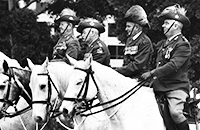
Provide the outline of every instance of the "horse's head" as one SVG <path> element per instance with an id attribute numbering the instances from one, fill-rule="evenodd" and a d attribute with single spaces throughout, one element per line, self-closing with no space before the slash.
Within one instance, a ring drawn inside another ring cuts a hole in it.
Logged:
<path id="1" fill-rule="evenodd" d="M 16 104 L 18 102 L 20 93 L 21 93 L 21 89 L 18 83 L 20 83 L 15 77 L 14 73 L 12 69 L 12 68 L 9 67 L 7 62 L 5 60 L 2 67 L 2 72 L 0 74 L 0 101 L 1 99 L 0 106 L 1 112 L 5 114 L 6 111 L 9 106 L 12 105 Z"/>
<path id="2" fill-rule="evenodd" d="M 74 68 L 72 73 L 69 78 L 69 81 L 67 90 L 65 94 L 64 99 L 60 108 L 60 111 L 62 111 L 64 116 L 67 115 L 71 117 L 75 114 L 76 114 L 76 110 L 78 110 L 77 108 L 81 107 L 82 106 L 81 103 L 91 99 L 94 98 L 97 93 L 97 89 L 95 86 L 93 81 L 90 81 L 89 83 L 90 74 L 94 73 L 93 72 L 91 69 L 92 56 L 90 56 L 84 61 L 81 60 L 76 62 L 74 65 Z M 85 85 L 84 87 L 82 86 Z M 88 86 L 87 84 L 88 82 Z M 89 87 L 86 87 L 87 86 Z"/>
<path id="3" fill-rule="evenodd" d="M 32 113 L 33 117 L 36 122 L 42 122 L 47 120 L 47 112 L 48 106 L 50 103 L 50 94 L 48 94 L 52 91 L 49 89 L 48 74 L 48 68 L 47 70 L 49 60 L 47 58 L 42 65 L 34 65 L 30 59 L 26 59 L 28 60 L 28 65 L 32 72 L 30 78 L 30 85 L 29 83 L 32 93 Z"/>
<path id="4" fill-rule="evenodd" d="M 32 114 L 35 121 L 39 123 L 40 122 L 46 122 L 48 117 L 51 118 L 52 113 L 56 108 L 59 100 L 56 100 L 60 98 L 64 95 L 64 93 L 68 85 L 68 78 L 69 74 L 73 67 L 69 65 L 64 62 L 59 61 L 55 61 L 49 62 L 48 58 L 46 58 L 46 59 L 42 65 L 34 65 L 29 59 L 28 62 L 29 68 L 31 69 L 32 73 L 31 72 L 30 82 L 30 86 L 32 93 Z"/>

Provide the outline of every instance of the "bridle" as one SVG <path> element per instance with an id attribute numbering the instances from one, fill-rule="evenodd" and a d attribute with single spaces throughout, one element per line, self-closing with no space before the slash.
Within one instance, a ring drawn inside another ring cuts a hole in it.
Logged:
<path id="1" fill-rule="evenodd" d="M 78 67 L 74 68 L 75 69 L 83 71 L 87 73 L 86 77 L 82 86 L 76 98 L 72 98 L 64 97 L 63 100 L 75 102 L 76 105 L 77 103 L 77 108 L 79 109 L 81 107 L 87 110 L 88 110 L 88 109 L 92 104 L 95 99 L 98 99 L 95 97 L 89 100 L 86 99 L 88 91 L 89 86 L 89 82 L 90 76 L 92 77 L 93 81 L 94 82 L 97 89 L 97 94 L 98 92 L 98 87 L 93 75 L 95 73 L 93 72 L 91 66 L 90 68 L 85 70 L 80 68 L 76 68 Z"/>
<path id="2" fill-rule="evenodd" d="M 56 105 L 56 103 L 55 101 L 53 105 L 51 102 L 51 98 L 52 90 L 52 86 L 53 86 L 58 94 L 59 97 L 60 93 L 56 86 L 51 78 L 50 74 L 49 73 L 49 72 L 46 73 L 40 73 L 36 75 L 41 76 L 47 76 L 48 78 L 48 84 L 47 82 L 48 86 L 47 84 L 48 88 L 48 91 L 47 100 L 42 100 L 38 101 L 40 100 L 36 101 L 32 101 L 32 104 L 47 104 L 47 108 L 50 108 L 50 112 L 54 112 L 53 113 L 57 112 L 56 108 L 52 107 Z M 51 118 L 55 117 L 53 114 L 52 117 L 49 118 Z"/>
<path id="3" fill-rule="evenodd" d="M 74 110 L 78 109 L 82 109 L 82 110 L 76 113 L 72 113 L 77 115 L 80 114 L 82 116 L 87 116 L 99 113 L 100 112 L 101 112 L 114 107 L 120 104 L 126 100 L 131 96 L 144 85 L 147 81 L 148 80 L 143 80 L 140 82 L 135 86 L 125 93 L 118 97 L 112 100 L 106 102 L 100 103 L 99 103 L 92 105 L 92 103 L 97 97 L 95 97 L 89 100 L 86 100 L 89 84 L 89 77 L 91 76 L 94 83 L 97 89 L 97 95 L 98 97 L 99 92 L 99 88 L 96 82 L 93 73 L 94 75 L 94 71 L 92 71 L 92 67 L 88 68 L 90 69 L 85 69 L 77 68 L 73 68 L 87 73 L 86 77 L 82 86 L 76 98 L 72 98 L 64 97 L 64 99 L 63 100 L 75 102 L 73 103 L 78 104 L 83 105 L 81 107 L 78 105 L 78 107 L 76 107 L 76 104 Z M 112 104 L 112 105 L 102 109 L 95 112 L 92 112 L 88 114 L 84 114 L 84 112 L 85 112 L 92 109 L 93 108 L 106 105 L 112 103 L 115 102 L 117 103 Z M 81 98 L 81 94 L 83 93 L 83 95 Z"/>
<path id="4" fill-rule="evenodd" d="M 19 68 L 13 67 L 9 67 L 7 72 L 2 73 L 10 78 L 8 80 L 4 81 L 6 84 L 7 88 L 5 87 L 7 91 L 6 92 L 2 99 L 0 99 L 0 102 L 3 102 L 3 105 L 1 109 L 1 113 L 3 117 L 13 117 L 21 114 L 26 112 L 26 111 L 30 110 L 31 106 L 31 97 L 29 93 L 24 91 L 26 91 L 27 90 L 23 89 L 22 85 L 15 76 L 13 68 L 14 69 L 21 69 Z M 29 105 L 28 107 L 27 105 L 27 107 L 20 110 L 17 110 L 16 106 L 20 98 L 20 95 L 25 98 L 25 99 Z M 13 106 L 15 108 L 15 112 L 10 113 L 6 112 L 6 111 L 9 106 Z M 16 90 L 16 92 L 14 93 L 12 93 L 14 90 L 11 92 L 11 88 Z M 14 94 L 14 98 L 13 99 L 9 99 L 10 96 L 13 96 Z"/>
<path id="5" fill-rule="evenodd" d="M 0 99 L 0 102 L 3 102 L 3 105 L 1 111 L 5 113 L 6 113 L 6 109 L 10 106 L 13 106 L 18 102 L 19 98 L 18 96 L 16 99 L 10 100 L 9 97 L 11 94 L 10 94 L 12 82 L 12 80 L 15 81 L 14 73 L 11 68 L 10 70 L 9 68 L 8 73 L 3 73 L 3 74 L 8 76 L 9 78 L 8 80 L 4 81 L 6 83 L 5 87 L 6 91 L 6 93 L 4 94 L 2 99 Z M 19 90 L 20 88 L 16 82 L 14 82 L 16 85 Z"/>

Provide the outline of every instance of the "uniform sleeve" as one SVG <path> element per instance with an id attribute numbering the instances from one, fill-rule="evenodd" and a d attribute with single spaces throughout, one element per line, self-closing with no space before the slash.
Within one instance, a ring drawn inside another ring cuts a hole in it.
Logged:
<path id="1" fill-rule="evenodd" d="M 134 73 L 139 73 L 136 71 L 140 71 L 148 62 L 152 54 L 153 50 L 151 43 L 152 42 L 146 42 L 142 43 L 139 47 L 139 49 L 136 55 L 131 55 L 130 57 L 131 61 L 130 63 L 126 65 L 116 69 L 117 71 L 125 76 L 131 77 L 130 76 L 134 75 Z"/>
<path id="2" fill-rule="evenodd" d="M 157 78 L 162 77 L 168 75 L 171 73 L 176 71 L 181 68 L 184 64 L 189 58 L 191 54 L 191 47 L 188 42 L 185 42 L 177 44 L 176 48 L 174 49 L 176 49 L 172 56 L 171 57 L 170 61 L 168 62 L 164 65 L 159 67 L 154 70 L 154 76 L 159 77 Z"/>
<path id="3" fill-rule="evenodd" d="M 67 54 L 72 57 L 72 58 L 77 59 L 80 51 L 80 45 L 78 41 L 77 40 L 73 40 L 68 44 L 67 48 L 66 53 Z"/>

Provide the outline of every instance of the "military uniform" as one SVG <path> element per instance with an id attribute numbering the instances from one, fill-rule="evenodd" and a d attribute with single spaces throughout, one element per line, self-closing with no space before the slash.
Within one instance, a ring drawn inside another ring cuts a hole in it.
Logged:
<path id="1" fill-rule="evenodd" d="M 92 54 L 93 58 L 93 60 L 98 62 L 104 65 L 109 66 L 110 64 L 110 53 L 105 43 L 98 38 L 96 41 L 95 41 L 90 45 L 86 48 L 86 52 L 85 53 L 84 58 L 87 58 L 89 54 Z"/>
<path id="2" fill-rule="evenodd" d="M 189 43 L 185 37 L 181 34 L 180 34 L 176 36 L 170 41 L 166 44 L 164 43 L 160 49 L 158 50 L 157 61 L 156 59 L 157 67 L 153 74 L 156 78 L 153 83 L 153 85 L 154 91 L 158 91 L 165 92 L 179 89 L 183 90 L 187 93 L 189 93 L 189 89 L 190 87 L 187 71 L 189 67 L 190 61 L 189 63 L 191 52 L 191 47 Z"/>
<path id="3" fill-rule="evenodd" d="M 141 75 L 142 78 L 146 79 L 154 76 L 153 84 L 153 88 L 155 92 L 156 96 L 164 95 L 167 102 L 168 109 L 170 114 L 170 116 L 173 121 L 169 124 L 168 121 L 164 120 L 166 125 L 167 129 L 171 129 L 171 125 L 175 126 L 177 130 L 188 130 L 190 129 L 188 124 L 187 119 L 183 113 L 184 105 L 189 95 L 190 85 L 188 77 L 188 71 L 190 63 L 191 49 L 190 43 L 188 41 L 181 33 L 183 27 L 187 28 L 191 24 L 189 19 L 185 16 L 185 9 L 178 4 L 176 4 L 165 8 L 158 17 L 163 23 L 162 28 L 163 26 L 164 33 L 167 39 L 158 51 L 156 63 L 157 63 L 157 67 L 154 69 Z M 181 23 L 181 25 L 176 23 L 177 22 Z M 174 125 L 172 123 L 172 122 L 176 124 Z"/>
<path id="4" fill-rule="evenodd" d="M 122 67 L 116 69 L 118 72 L 128 77 L 130 77 L 132 78 L 141 74 L 148 70 L 148 67 L 149 61 L 151 58 L 153 51 L 153 46 L 150 39 L 142 32 L 135 40 L 133 37 L 129 37 L 127 40 L 124 51 L 124 63 Z"/>
<path id="5" fill-rule="evenodd" d="M 80 49 L 80 45 L 78 39 L 74 36 L 71 34 L 69 35 L 64 35 L 59 39 L 58 43 L 54 46 L 53 51 L 53 59 L 57 59 L 66 57 L 66 53 L 67 54 L 73 58 L 77 59 Z"/>

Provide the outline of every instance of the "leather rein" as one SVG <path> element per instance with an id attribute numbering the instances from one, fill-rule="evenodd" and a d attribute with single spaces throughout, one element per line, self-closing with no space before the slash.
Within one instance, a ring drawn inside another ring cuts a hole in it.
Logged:
<path id="1" fill-rule="evenodd" d="M 83 110 L 76 113 L 77 115 L 80 114 L 82 116 L 87 116 L 99 113 L 103 111 L 107 110 L 116 106 L 122 103 L 126 100 L 138 90 L 147 82 L 147 80 L 143 80 L 140 82 L 135 86 L 125 93 L 118 97 L 112 100 L 106 102 L 100 103 L 99 103 L 92 105 L 92 102 L 98 97 L 94 97 L 94 98 L 90 100 L 86 100 L 88 90 L 89 86 L 89 77 L 91 76 L 92 79 L 97 89 L 97 96 L 99 92 L 99 88 L 95 80 L 94 75 L 94 71 L 92 71 L 92 67 L 89 67 L 91 68 L 84 70 L 86 69 L 76 68 L 75 69 L 86 72 L 87 74 L 83 84 L 76 98 L 72 98 L 64 97 L 64 99 L 62 100 L 71 101 L 76 103 L 80 103 L 84 106 L 80 109 L 84 109 Z M 108 107 L 104 108 L 101 110 L 95 111 L 97 112 L 92 112 L 88 114 L 84 114 L 84 112 L 85 112 L 92 109 L 93 108 L 109 104 L 115 102 L 117 102 L 116 103 Z M 83 95 L 81 98 L 81 94 L 83 93 Z M 82 101 L 83 103 L 81 103 Z M 122 99 L 123 98 L 125 99 Z"/>
<path id="2" fill-rule="evenodd" d="M 48 78 L 48 93 L 47 100 L 33 101 L 32 100 L 32 104 L 47 104 L 47 107 L 51 106 L 50 107 L 50 112 L 53 112 L 55 114 L 54 112 L 55 112 L 59 111 L 54 108 L 55 104 L 56 106 L 56 101 L 53 105 L 51 102 L 52 87 L 53 86 L 58 94 L 59 96 L 60 93 L 56 86 L 51 78 L 49 74 L 49 72 L 45 73 L 41 73 L 37 75 L 40 76 L 47 76 Z M 58 115 L 52 115 L 51 118 L 58 116 Z"/>
<path id="3" fill-rule="evenodd" d="M 29 93 L 23 88 L 25 87 L 21 87 L 19 86 L 23 84 L 18 85 L 20 84 L 18 83 L 16 78 L 15 77 L 14 70 L 12 69 L 20 69 L 22 68 L 13 67 L 9 67 L 8 69 L 8 73 L 2 73 L 8 76 L 10 78 L 4 82 L 8 82 L 8 87 L 6 93 L 3 97 L 4 98 L 0 99 L 0 102 L 3 102 L 4 103 L 2 109 L 1 108 L 1 113 L 3 117 L 11 117 L 9 118 L 16 116 L 17 116 L 31 109 L 31 101 L 30 97 L 31 97 Z M 9 97 L 11 93 L 10 93 L 12 85 L 12 81 L 13 79 L 14 83 L 19 91 L 20 91 L 20 95 L 25 98 L 25 99 L 29 105 L 29 106 L 26 107 L 20 110 L 17 110 L 16 106 L 20 97 L 18 96 L 17 97 L 17 98 L 12 101 L 13 100 L 9 100 Z M 13 106 L 15 110 L 15 112 L 6 112 L 7 107 L 9 107 L 9 106 Z M 7 104 L 8 106 L 6 106 Z"/>

